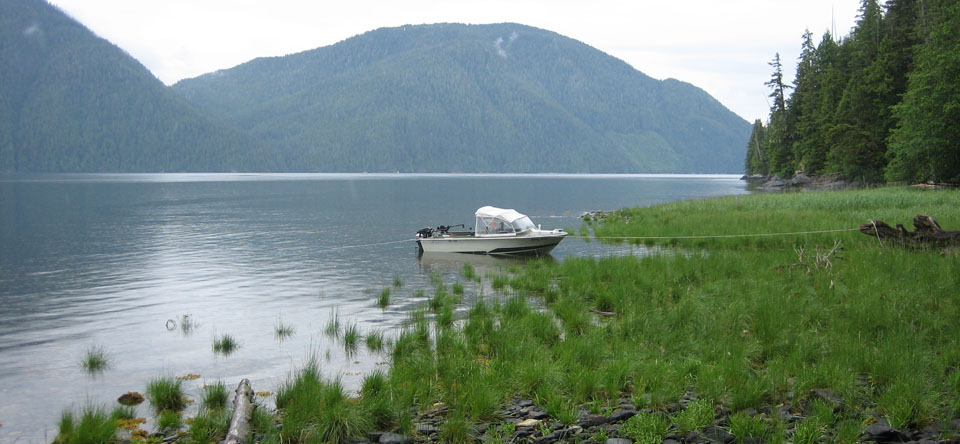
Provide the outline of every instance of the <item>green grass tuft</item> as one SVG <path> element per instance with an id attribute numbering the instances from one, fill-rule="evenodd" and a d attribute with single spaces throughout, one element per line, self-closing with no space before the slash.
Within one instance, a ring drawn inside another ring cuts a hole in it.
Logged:
<path id="1" fill-rule="evenodd" d="M 381 308 L 385 308 L 390 305 L 390 300 L 391 292 L 390 288 L 384 288 L 379 295 L 377 302 L 377 305 Z"/>
<path id="2" fill-rule="evenodd" d="M 63 411 L 58 426 L 58 433 L 53 442 L 55 444 L 107 444 L 115 442 L 118 428 L 115 420 L 108 415 L 104 407 L 87 406 L 81 409 L 79 419 L 70 411 Z"/>
<path id="3" fill-rule="evenodd" d="M 219 355 L 228 356 L 234 353 L 239 348 L 239 344 L 235 338 L 229 334 L 225 334 L 214 338 L 212 346 L 214 353 Z"/>
<path id="4" fill-rule="evenodd" d="M 83 358 L 79 363 L 80 367 L 89 374 L 93 375 L 101 373 L 110 366 L 110 359 L 105 349 L 101 346 L 92 346 L 87 349 Z"/>
<path id="5" fill-rule="evenodd" d="M 186 404 L 184 393 L 182 387 L 182 381 L 169 377 L 162 377 L 151 380 L 148 384 L 146 390 L 146 396 L 150 402 L 154 410 L 155 415 L 159 416 L 161 412 L 166 410 L 175 411 L 181 411 L 185 408 Z"/>
<path id="6" fill-rule="evenodd" d="M 291 325 L 283 323 L 281 319 L 278 318 L 277 322 L 274 328 L 274 334 L 275 338 L 282 341 L 283 340 L 293 336 L 295 332 L 295 328 Z"/>
<path id="7" fill-rule="evenodd" d="M 203 386 L 203 396 L 201 400 L 201 408 L 208 410 L 221 410 L 226 408 L 228 399 L 228 391 L 224 381 L 216 381 L 215 383 Z"/>

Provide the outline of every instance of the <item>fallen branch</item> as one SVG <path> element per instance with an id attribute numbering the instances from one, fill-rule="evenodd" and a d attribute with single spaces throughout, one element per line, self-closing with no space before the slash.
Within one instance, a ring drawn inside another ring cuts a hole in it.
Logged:
<path id="1" fill-rule="evenodd" d="M 243 379 L 239 384 L 236 390 L 236 395 L 234 401 L 234 412 L 228 430 L 228 432 L 222 444 L 247 444 L 250 433 L 250 423 L 255 405 L 253 402 L 253 392 L 248 379 Z"/>
<path id="2" fill-rule="evenodd" d="M 906 230 L 900 223 L 894 228 L 879 220 L 874 220 L 859 227 L 859 231 L 867 235 L 883 240 L 895 241 L 905 245 L 918 246 L 929 246 L 944 247 L 960 245 L 960 231 L 944 231 L 933 218 L 919 213 L 913 220 L 915 230 L 911 232 Z"/>

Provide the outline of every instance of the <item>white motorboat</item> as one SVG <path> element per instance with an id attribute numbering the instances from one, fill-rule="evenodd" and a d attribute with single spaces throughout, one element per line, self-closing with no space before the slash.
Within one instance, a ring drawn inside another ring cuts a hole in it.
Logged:
<path id="1" fill-rule="evenodd" d="M 436 228 L 423 228 L 416 233 L 416 240 L 422 252 L 493 254 L 547 254 L 568 234 L 561 229 L 543 230 L 539 225 L 534 225 L 530 218 L 512 209 L 503 209 L 485 205 L 476 211 L 476 223 L 473 231 L 453 231 L 451 229 L 464 226 L 440 226 Z"/>

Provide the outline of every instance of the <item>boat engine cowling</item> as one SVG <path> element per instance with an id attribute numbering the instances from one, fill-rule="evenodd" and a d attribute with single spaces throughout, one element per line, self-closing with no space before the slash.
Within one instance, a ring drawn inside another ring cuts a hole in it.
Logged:
<path id="1" fill-rule="evenodd" d="M 416 238 L 420 239 L 425 238 L 430 238 L 432 237 L 435 230 L 433 228 L 429 227 L 425 227 L 419 230 L 418 230 L 416 234 Z"/>

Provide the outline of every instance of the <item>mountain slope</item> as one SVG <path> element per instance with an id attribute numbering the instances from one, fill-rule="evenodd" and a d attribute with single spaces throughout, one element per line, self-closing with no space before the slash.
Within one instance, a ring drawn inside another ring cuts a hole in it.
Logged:
<path id="1" fill-rule="evenodd" d="M 194 104 L 248 131 L 279 149 L 287 169 L 314 171 L 611 172 L 740 172 L 750 125 L 700 89 L 676 80 L 658 81 L 589 46 L 551 32 L 515 24 L 481 25 L 440 24 L 378 29 L 329 46 L 283 57 L 265 58 L 177 83 L 173 88 Z"/>
<path id="2" fill-rule="evenodd" d="M 167 88 L 137 61 L 112 44 L 98 37 L 54 7 L 41 0 L 3 0 L 0 4 L 0 92 L 0 171 L 228 171 L 234 169 L 268 168 L 276 167 L 265 153 L 255 150 L 253 139 L 210 118 Z"/>

